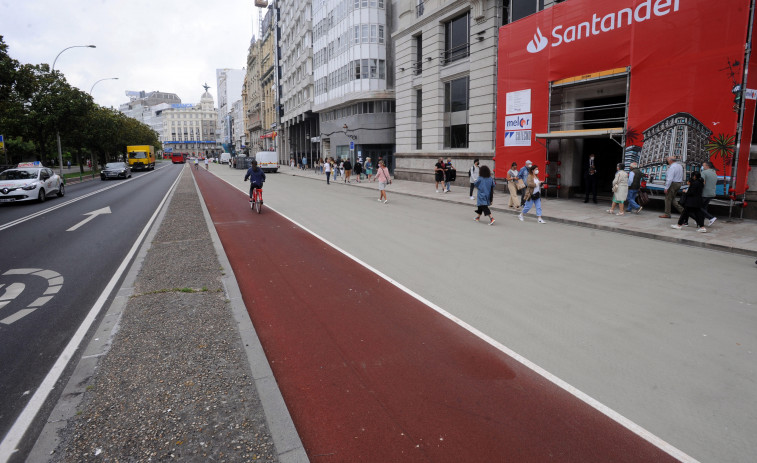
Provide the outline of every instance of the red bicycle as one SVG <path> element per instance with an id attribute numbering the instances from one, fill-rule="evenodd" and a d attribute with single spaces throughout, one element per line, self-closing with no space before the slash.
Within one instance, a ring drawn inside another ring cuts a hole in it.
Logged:
<path id="1" fill-rule="evenodd" d="M 253 188 L 252 193 L 252 198 L 250 202 L 251 210 L 255 210 L 259 215 L 261 212 L 263 203 L 262 194 L 262 188 Z"/>

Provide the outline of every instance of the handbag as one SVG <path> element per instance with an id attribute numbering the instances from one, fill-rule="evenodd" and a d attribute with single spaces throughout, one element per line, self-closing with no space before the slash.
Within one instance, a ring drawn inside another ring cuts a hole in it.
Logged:
<path id="1" fill-rule="evenodd" d="M 524 181 L 523 180 L 523 179 L 518 178 L 516 182 L 516 188 L 517 190 L 521 190 L 525 188 L 526 186 Z"/>
<path id="2" fill-rule="evenodd" d="M 612 186 L 612 192 L 614 193 L 618 191 L 619 186 L 616 184 Z"/>
<path id="3" fill-rule="evenodd" d="M 638 194 L 638 203 L 642 206 L 646 206 L 649 202 L 649 197 L 648 193 L 644 190 L 640 190 Z"/>
<path id="4" fill-rule="evenodd" d="M 532 194 L 529 199 L 532 200 L 536 200 L 540 199 L 540 191 L 538 192 L 532 193 Z"/>

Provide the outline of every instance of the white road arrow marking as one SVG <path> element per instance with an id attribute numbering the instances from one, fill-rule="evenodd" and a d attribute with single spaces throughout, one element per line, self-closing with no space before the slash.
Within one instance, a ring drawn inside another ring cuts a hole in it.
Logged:
<path id="1" fill-rule="evenodd" d="M 101 209 L 84 214 L 90 216 L 88 217 L 74 226 L 68 229 L 67 231 L 74 231 L 80 227 L 84 225 L 99 215 L 106 214 L 111 214 L 111 210 L 109 206 L 105 206 L 107 207 Z"/>

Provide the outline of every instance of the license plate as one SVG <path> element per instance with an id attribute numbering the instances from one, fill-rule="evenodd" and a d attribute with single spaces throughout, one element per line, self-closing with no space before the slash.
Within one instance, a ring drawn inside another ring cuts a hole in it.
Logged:
<path id="1" fill-rule="evenodd" d="M 16 200 L 13 198 L 0 198 L 0 202 L 13 202 Z"/>

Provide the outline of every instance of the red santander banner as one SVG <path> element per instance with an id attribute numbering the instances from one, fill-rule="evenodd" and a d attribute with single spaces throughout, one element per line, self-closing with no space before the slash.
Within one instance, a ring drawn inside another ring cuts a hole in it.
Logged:
<path id="1" fill-rule="evenodd" d="M 693 171 L 705 160 L 711 160 L 727 185 L 734 170 L 738 114 L 734 109 L 734 92 L 742 82 L 745 46 L 749 24 L 750 0 L 730 0 L 723 2 L 706 0 L 570 0 L 500 28 L 498 70 L 496 176 L 504 177 L 512 161 L 522 166 L 526 159 L 542 164 L 546 158 L 546 148 L 534 136 L 549 132 L 550 83 L 570 78 L 626 68 L 629 75 L 627 123 L 625 129 L 626 158 L 633 153 L 652 184 L 662 181 L 665 170 L 663 157 L 676 155 Z M 754 101 L 747 99 L 741 147 L 736 168 L 736 194 L 746 191 L 749 150 L 755 108 Z M 750 62 L 751 77 L 757 70 L 756 59 Z M 524 118 L 531 131 L 520 128 Z M 757 88 L 757 82 L 752 81 L 748 88 Z"/>

